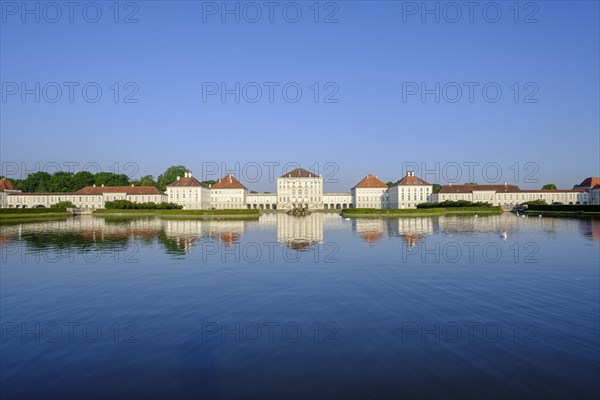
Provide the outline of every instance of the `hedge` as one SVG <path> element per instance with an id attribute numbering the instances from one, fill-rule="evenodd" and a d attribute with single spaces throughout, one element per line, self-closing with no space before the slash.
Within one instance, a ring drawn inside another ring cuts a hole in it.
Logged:
<path id="1" fill-rule="evenodd" d="M 64 208 L 0 208 L 0 214 L 42 214 L 47 213 L 65 213 L 68 211 Z"/>
<path id="2" fill-rule="evenodd" d="M 463 200 L 452 201 L 450 200 L 446 200 L 442 202 L 425 203 L 421 203 L 416 206 L 418 209 L 441 208 L 445 208 L 458 207 L 462 208 L 471 207 L 490 208 L 495 207 L 491 204 L 486 202 L 474 202 Z"/>
<path id="3" fill-rule="evenodd" d="M 105 201 L 105 209 L 133 210 L 178 210 L 183 208 L 183 206 L 173 203 L 168 203 L 164 202 L 160 203 L 149 202 L 141 203 L 137 203 L 127 200 L 116 200 L 112 201 Z"/>

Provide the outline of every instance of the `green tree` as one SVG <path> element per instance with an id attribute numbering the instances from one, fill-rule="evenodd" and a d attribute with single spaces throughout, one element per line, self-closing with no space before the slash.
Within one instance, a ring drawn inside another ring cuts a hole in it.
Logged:
<path id="1" fill-rule="evenodd" d="M 77 191 L 87 186 L 91 186 L 95 183 L 95 179 L 94 174 L 88 171 L 79 171 L 72 177 L 70 187 L 70 191 Z"/>
<path id="2" fill-rule="evenodd" d="M 435 183 L 435 184 L 432 185 L 432 192 L 434 192 L 438 190 L 442 187 L 440 184 Z"/>
<path id="3" fill-rule="evenodd" d="M 71 182 L 74 174 L 70 172 L 58 171 L 51 175 L 51 177 L 49 181 L 48 186 L 49 191 L 54 192 L 67 192 L 71 190 Z"/>
<path id="4" fill-rule="evenodd" d="M 96 185 L 115 186 L 126 186 L 130 184 L 129 179 L 126 174 L 115 174 L 111 172 L 99 172 L 95 174 L 95 181 Z"/>
<path id="5" fill-rule="evenodd" d="M 152 175 L 147 175 L 142 177 L 141 176 L 140 180 L 131 181 L 131 184 L 133 184 L 136 186 L 152 186 L 157 187 L 157 183 Z"/>
<path id="6" fill-rule="evenodd" d="M 186 172 L 188 172 L 188 168 L 179 164 L 178 166 L 172 166 L 167 169 L 163 174 L 159 175 L 158 180 L 158 188 L 162 191 L 166 191 L 166 186 L 176 181 L 177 177 L 183 177 Z"/>
<path id="7" fill-rule="evenodd" d="M 555 184 L 551 183 L 549 184 L 545 184 L 542 188 L 542 190 L 557 190 L 557 188 Z"/>
<path id="8" fill-rule="evenodd" d="M 50 173 L 40 171 L 33 173 L 29 174 L 25 180 L 17 180 L 16 182 L 17 188 L 25 192 L 45 192 L 49 191 L 49 184 L 51 177 Z"/>
<path id="9" fill-rule="evenodd" d="M 389 187 L 391 187 L 395 184 L 391 181 L 389 181 L 385 184 Z"/>
<path id="10" fill-rule="evenodd" d="M 213 185 L 218 182 L 215 180 L 205 180 L 207 181 L 203 181 L 202 183 L 208 186 L 211 185 Z"/>

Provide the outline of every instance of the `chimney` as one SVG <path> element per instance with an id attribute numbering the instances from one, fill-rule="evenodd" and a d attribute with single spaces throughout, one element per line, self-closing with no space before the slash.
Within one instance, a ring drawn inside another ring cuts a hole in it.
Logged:
<path id="1" fill-rule="evenodd" d="M 131 184 L 131 187 L 134 187 L 134 184 Z"/>
<path id="2" fill-rule="evenodd" d="M 101 187 L 104 187 L 106 185 L 102 184 Z"/>
<path id="3" fill-rule="evenodd" d="M 96 184 L 93 184 L 93 187 L 96 187 Z"/>
<path id="4" fill-rule="evenodd" d="M 177 181 L 181 180 L 180 179 L 180 176 L 177 176 Z"/>

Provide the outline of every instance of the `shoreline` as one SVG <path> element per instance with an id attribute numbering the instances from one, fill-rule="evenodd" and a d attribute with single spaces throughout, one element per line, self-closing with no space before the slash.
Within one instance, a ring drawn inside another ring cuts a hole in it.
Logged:
<path id="1" fill-rule="evenodd" d="M 587 218 L 600 219 L 600 212 L 571 211 L 549 211 L 531 210 L 527 210 L 522 213 L 529 216 L 534 216 L 538 215 L 556 217 L 568 217 L 583 218 Z"/>
<path id="2" fill-rule="evenodd" d="M 391 210 L 388 212 L 367 212 L 363 213 L 357 212 L 341 212 L 340 215 L 344 218 L 377 218 L 416 217 L 429 217 L 449 215 L 490 215 L 501 214 L 506 211 L 499 209 L 487 209 L 465 210 L 463 209 L 457 210 L 438 208 L 432 208 L 430 209 L 415 209 Z"/>

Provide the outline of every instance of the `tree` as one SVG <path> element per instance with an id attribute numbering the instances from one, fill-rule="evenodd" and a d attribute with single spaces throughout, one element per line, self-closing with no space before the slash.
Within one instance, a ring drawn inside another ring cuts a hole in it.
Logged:
<path id="1" fill-rule="evenodd" d="M 158 188 L 162 191 L 166 191 L 166 186 L 176 181 L 178 176 L 183 177 L 188 170 L 186 166 L 178 165 L 176 166 L 172 166 L 168 168 L 163 174 L 159 175 L 158 180 Z"/>
<path id="2" fill-rule="evenodd" d="M 395 184 L 391 181 L 389 181 L 385 184 L 389 187 L 391 187 Z"/>
<path id="3" fill-rule="evenodd" d="M 46 192 L 50 190 L 48 189 L 51 176 L 49 173 L 40 171 L 29 174 L 25 180 L 18 180 L 15 182 L 18 189 L 22 190 L 24 192 Z"/>
<path id="4" fill-rule="evenodd" d="M 557 190 L 557 188 L 555 184 L 551 183 L 549 184 L 545 184 L 542 188 L 542 190 Z"/>
<path id="5" fill-rule="evenodd" d="M 130 185 L 128 176 L 124 174 L 115 174 L 111 172 L 99 172 L 95 174 L 95 185 L 116 186 L 126 186 Z"/>
<path id="6" fill-rule="evenodd" d="M 208 186 L 211 185 L 213 185 L 218 182 L 215 180 L 205 180 L 207 181 L 203 181 L 202 183 Z"/>
<path id="7" fill-rule="evenodd" d="M 135 181 L 131 181 L 131 183 L 137 186 L 151 186 L 158 187 L 157 183 L 152 175 L 147 175 L 142 177 L 141 176 L 140 180 Z"/>
<path id="8" fill-rule="evenodd" d="M 438 190 L 442 187 L 440 184 L 435 183 L 435 184 L 432 185 L 432 192 L 434 192 Z"/>
<path id="9" fill-rule="evenodd" d="M 49 181 L 48 186 L 49 191 L 54 192 L 67 192 L 71 190 L 71 182 L 73 178 L 74 174 L 70 172 L 58 171 L 51 175 L 51 177 Z"/>
<path id="10" fill-rule="evenodd" d="M 70 187 L 70 191 L 77 191 L 87 186 L 91 186 L 95 183 L 95 179 L 94 174 L 88 171 L 82 171 L 75 173 L 71 180 Z"/>

